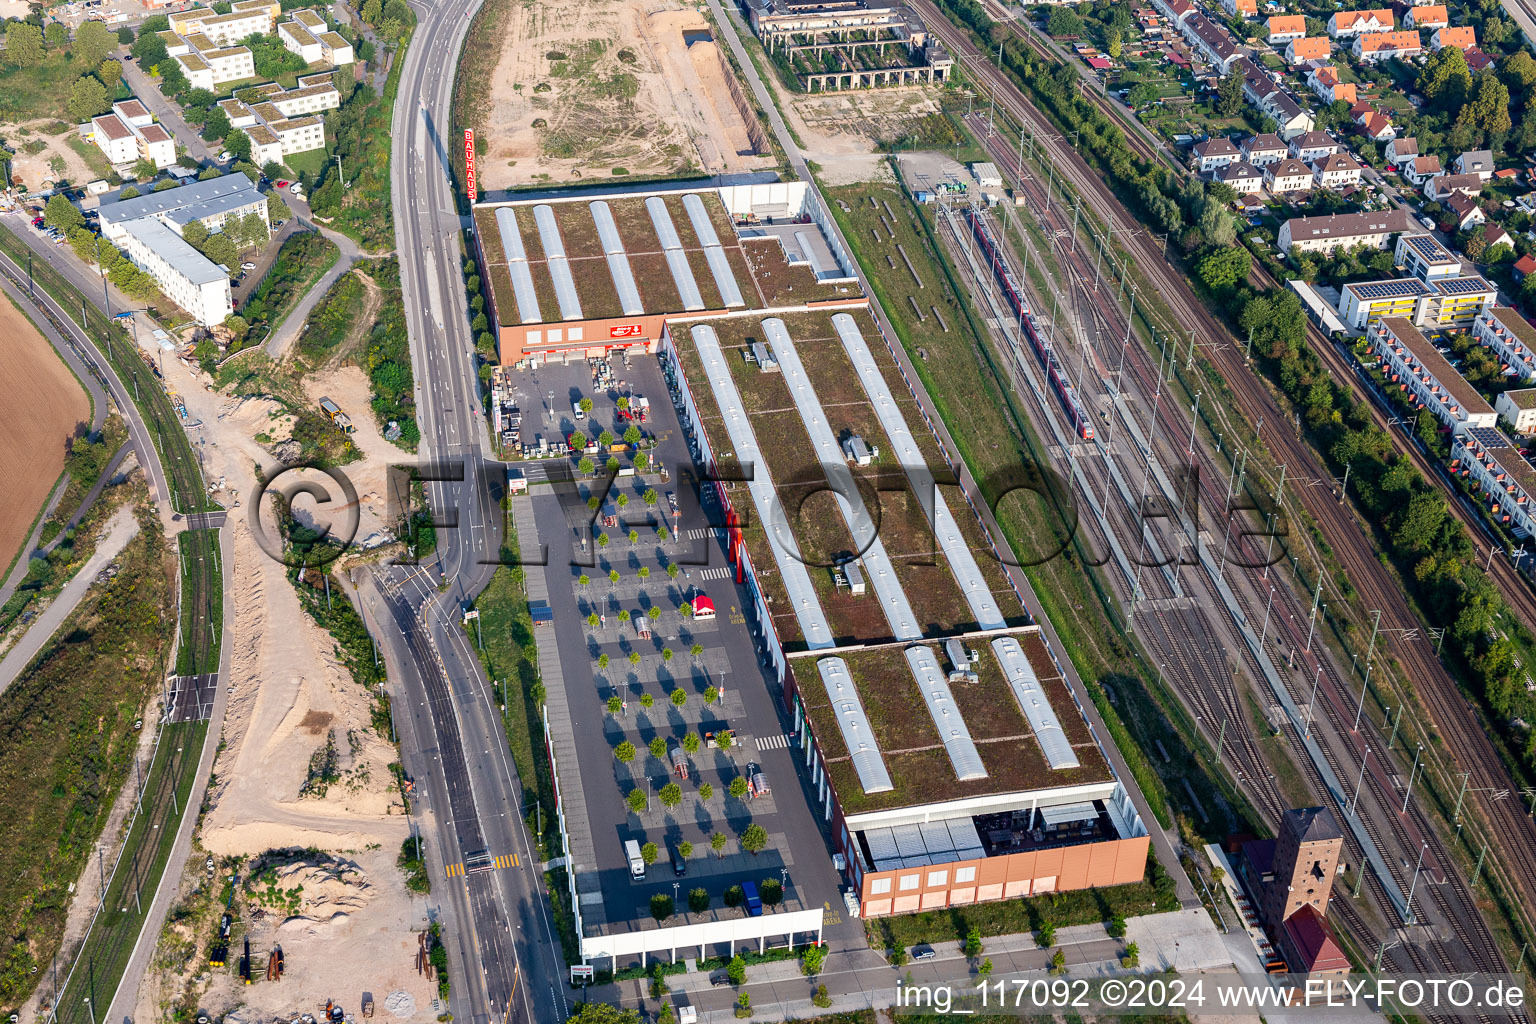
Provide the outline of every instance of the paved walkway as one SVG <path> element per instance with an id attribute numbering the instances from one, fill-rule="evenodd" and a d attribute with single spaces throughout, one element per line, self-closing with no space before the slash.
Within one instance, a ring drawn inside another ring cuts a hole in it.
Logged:
<path id="1" fill-rule="evenodd" d="M 163 96 L 156 81 L 138 66 L 138 62 L 126 58 L 122 63 L 124 81 L 132 92 L 175 138 L 177 143 L 186 150 L 188 159 L 198 164 L 213 164 L 219 150 L 216 146 L 212 148 L 182 116 L 179 108 Z"/>
<path id="2" fill-rule="evenodd" d="M 337 245 L 340 252 L 336 262 L 320 277 L 291 311 L 265 344 L 266 353 L 273 359 L 281 359 L 300 334 L 310 315 L 321 300 L 342 275 L 348 272 L 363 254 L 356 242 L 347 236 L 321 225 L 305 220 L 291 196 L 283 195 L 295 213 L 301 227 L 313 226 L 325 237 Z"/>
<path id="3" fill-rule="evenodd" d="M 138 531 L 139 527 L 130 507 L 119 510 L 108 522 L 94 553 L 40 615 L 36 617 L 21 638 L 0 661 L 0 693 L 4 692 L 11 683 L 42 649 L 77 606 L 102 569 L 114 559 Z"/>

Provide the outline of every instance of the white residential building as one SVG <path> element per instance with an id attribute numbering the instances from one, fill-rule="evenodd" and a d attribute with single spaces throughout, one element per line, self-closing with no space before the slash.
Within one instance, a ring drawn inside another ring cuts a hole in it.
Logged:
<path id="1" fill-rule="evenodd" d="M 1226 137 L 1214 137 L 1197 144 L 1193 149 L 1195 169 L 1201 173 L 1209 173 L 1228 164 L 1242 160 L 1242 152 Z"/>
<path id="2" fill-rule="evenodd" d="M 1405 233 L 1399 236 L 1394 252 L 1394 261 L 1420 280 L 1429 281 L 1441 278 L 1456 277 L 1462 275 L 1462 263 L 1431 235 L 1423 233 L 1415 234 Z"/>
<path id="3" fill-rule="evenodd" d="M 1405 164 L 1418 157 L 1418 146 L 1416 138 L 1396 138 L 1387 144 L 1385 151 L 1385 158 L 1390 165 L 1399 169 Z"/>
<path id="4" fill-rule="evenodd" d="M 318 63 L 322 58 L 322 49 L 319 40 L 302 25 L 296 22 L 288 22 L 277 25 L 277 35 L 287 50 L 300 56 L 308 64 Z"/>
<path id="5" fill-rule="evenodd" d="M 1387 317 L 1372 323 L 1366 332 L 1369 344 L 1390 387 L 1395 386 L 1414 404 L 1431 412 L 1440 423 L 1455 432 L 1496 425 L 1497 415 L 1476 390 L 1441 356 L 1413 323 L 1402 317 Z"/>
<path id="6" fill-rule="evenodd" d="M 353 48 L 339 33 L 332 31 L 321 32 L 317 37 L 321 46 L 321 58 L 322 62 L 338 67 L 352 64 L 356 61 Z"/>
<path id="7" fill-rule="evenodd" d="M 255 77 L 253 57 L 250 50 L 241 46 L 197 52 L 190 51 L 175 57 L 192 87 L 216 91 L 219 85 Z"/>
<path id="8" fill-rule="evenodd" d="M 1279 229 L 1277 244 L 1282 252 L 1289 253 L 1294 250 L 1328 253 L 1340 248 L 1351 248 L 1364 244 L 1385 250 L 1392 235 L 1416 230 L 1417 226 L 1406 211 L 1395 209 L 1389 211 L 1369 212 L 1289 219 Z"/>
<path id="9" fill-rule="evenodd" d="M 1476 316 L 1496 299 L 1496 289 L 1477 274 L 1426 281 L 1410 278 L 1347 284 L 1341 287 L 1339 315 L 1349 327 L 1360 330 L 1381 319 L 1402 318 L 1416 326 L 1435 331 L 1468 330 Z"/>
<path id="10" fill-rule="evenodd" d="M 1430 179 L 1445 174 L 1438 155 L 1432 154 L 1425 156 L 1419 156 L 1408 159 L 1400 169 L 1404 177 L 1415 186 L 1422 186 Z"/>
<path id="11" fill-rule="evenodd" d="M 1227 184 L 1240 194 L 1250 194 L 1260 191 L 1264 182 L 1264 173 L 1245 161 L 1239 161 L 1219 167 L 1214 173 L 1214 180 Z"/>
<path id="12" fill-rule="evenodd" d="M 1344 147 L 1336 140 L 1324 132 L 1310 131 L 1292 139 L 1290 143 L 1290 155 L 1297 160 L 1308 163 L 1342 152 Z"/>
<path id="13" fill-rule="evenodd" d="M 1495 169 L 1493 153 L 1488 150 L 1463 152 L 1452 161 L 1452 171 L 1458 175 L 1464 175 L 1475 174 L 1480 180 L 1485 182 L 1491 180 Z"/>
<path id="14" fill-rule="evenodd" d="M 1332 15 L 1328 23 L 1328 34 L 1334 38 L 1350 38 L 1361 34 L 1392 31 L 1395 26 L 1394 13 L 1389 9 L 1377 9 L 1373 10 L 1341 11 Z"/>
<path id="15" fill-rule="evenodd" d="M 154 117 L 141 102 L 136 99 L 123 100 L 113 104 L 112 111 L 130 127 L 144 127 L 154 123 Z"/>
<path id="16" fill-rule="evenodd" d="M 1290 154 L 1288 148 L 1278 135 L 1272 134 L 1252 135 L 1242 143 L 1241 148 L 1246 162 L 1257 168 L 1261 168 L 1284 159 Z"/>
<path id="17" fill-rule="evenodd" d="M 153 279 L 164 294 L 205 327 L 220 324 L 232 311 L 229 270 L 214 264 L 158 219 L 147 217 L 128 222 L 118 243 L 129 260 Z"/>
<path id="18" fill-rule="evenodd" d="M 137 139 L 129 127 L 114 112 L 94 117 L 90 123 L 92 140 L 107 158 L 108 162 L 114 165 L 122 165 L 134 163 L 138 158 Z"/>
<path id="19" fill-rule="evenodd" d="M 1536 493 L 1536 475 L 1517 449 L 1508 446 L 1497 432 L 1461 432 L 1453 438 L 1451 470 L 1470 482 L 1495 518 L 1520 539 L 1536 534 L 1536 519 L 1533 515 L 1532 495 Z"/>
<path id="20" fill-rule="evenodd" d="M 1536 382 L 1536 330 L 1516 310 L 1506 307 L 1490 306 L 1482 311 L 1473 322 L 1472 332 L 1474 340 L 1485 346 L 1499 358 L 1502 372 L 1507 376 L 1516 377 L 1523 382 Z"/>
<path id="21" fill-rule="evenodd" d="M 1361 166 L 1353 157 L 1346 153 L 1339 153 L 1322 158 L 1313 165 L 1316 181 L 1319 186 L 1332 189 L 1339 189 L 1358 184 L 1361 178 L 1362 170 Z"/>
<path id="22" fill-rule="evenodd" d="M 128 224 L 148 217 L 163 221 L 178 234 L 195 219 L 211 232 L 220 231 L 228 220 L 256 213 L 267 224 L 267 199 L 244 174 L 228 174 L 220 177 L 191 183 L 177 188 L 148 193 L 135 198 L 102 205 L 98 213 L 103 236 L 116 244 L 124 234 Z"/>
<path id="23" fill-rule="evenodd" d="M 1496 397 L 1495 410 L 1506 425 L 1518 434 L 1530 434 L 1536 431 L 1536 388 L 1506 390 Z"/>
<path id="24" fill-rule="evenodd" d="M 215 47 L 228 47 L 253 34 L 266 35 L 273 31 L 272 7 L 263 6 L 244 10 L 232 10 L 230 14 L 219 15 L 205 8 L 196 8 L 170 16 L 170 30 L 182 36 L 196 33 L 205 35 Z"/>
<path id="25" fill-rule="evenodd" d="M 1265 182 L 1269 191 L 1274 194 L 1308 190 L 1313 186 L 1314 175 L 1311 167 L 1301 161 L 1288 158 L 1266 166 L 1263 171 Z"/>

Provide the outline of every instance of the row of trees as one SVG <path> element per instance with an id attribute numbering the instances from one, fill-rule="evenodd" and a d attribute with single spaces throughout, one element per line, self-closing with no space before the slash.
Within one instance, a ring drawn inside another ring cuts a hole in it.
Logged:
<path id="1" fill-rule="evenodd" d="M 160 297 L 159 289 L 153 279 L 133 265 L 113 244 L 101 238 L 84 226 L 84 216 L 62 195 L 55 194 L 48 202 L 44 211 L 45 224 L 63 232 L 72 250 L 81 261 L 90 264 L 99 264 L 109 280 L 126 294 L 137 301 L 152 302 Z"/>

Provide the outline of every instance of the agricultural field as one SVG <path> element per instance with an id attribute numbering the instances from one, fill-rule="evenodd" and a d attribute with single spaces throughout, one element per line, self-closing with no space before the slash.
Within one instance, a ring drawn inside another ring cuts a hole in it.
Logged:
<path id="1" fill-rule="evenodd" d="M 8 299 L 0 300 L 0 390 L 9 397 L 0 404 L 0 470 L 8 481 L 8 496 L 0 512 L 0 564 L 8 571 L 64 470 L 73 440 L 88 431 L 92 402 L 67 365 L 27 317 Z"/>

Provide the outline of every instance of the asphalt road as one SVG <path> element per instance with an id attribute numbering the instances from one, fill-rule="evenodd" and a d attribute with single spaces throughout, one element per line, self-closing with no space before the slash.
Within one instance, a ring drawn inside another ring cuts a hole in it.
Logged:
<path id="1" fill-rule="evenodd" d="M 485 433 L 468 311 L 459 265 L 459 220 L 449 172 L 447 131 L 457 54 L 479 0 L 449 0 L 433 5 L 412 3 L 420 21 L 403 65 L 393 123 L 392 193 L 395 197 L 396 250 L 412 256 L 402 261 L 402 287 L 417 393 L 417 416 L 422 432 L 421 459 L 444 472 L 423 471 L 423 477 L 458 477 L 428 484 L 429 503 L 439 517 L 437 558 L 423 571 L 394 570 L 379 581 L 391 595 L 381 619 L 405 667 L 397 674 L 413 719 L 411 732 L 402 731 L 404 764 L 414 775 L 426 774 L 434 810 L 428 855 L 447 898 L 441 910 L 450 946 L 451 1010 L 459 1021 L 560 1021 L 567 1013 L 564 972 L 522 816 L 521 789 L 483 673 L 460 625 L 458 604 L 475 596 L 490 579 L 501 544 L 503 468 L 485 462 Z M 491 858 L 517 853 L 518 866 L 442 877 L 443 865 L 464 864 L 480 852 Z"/>

